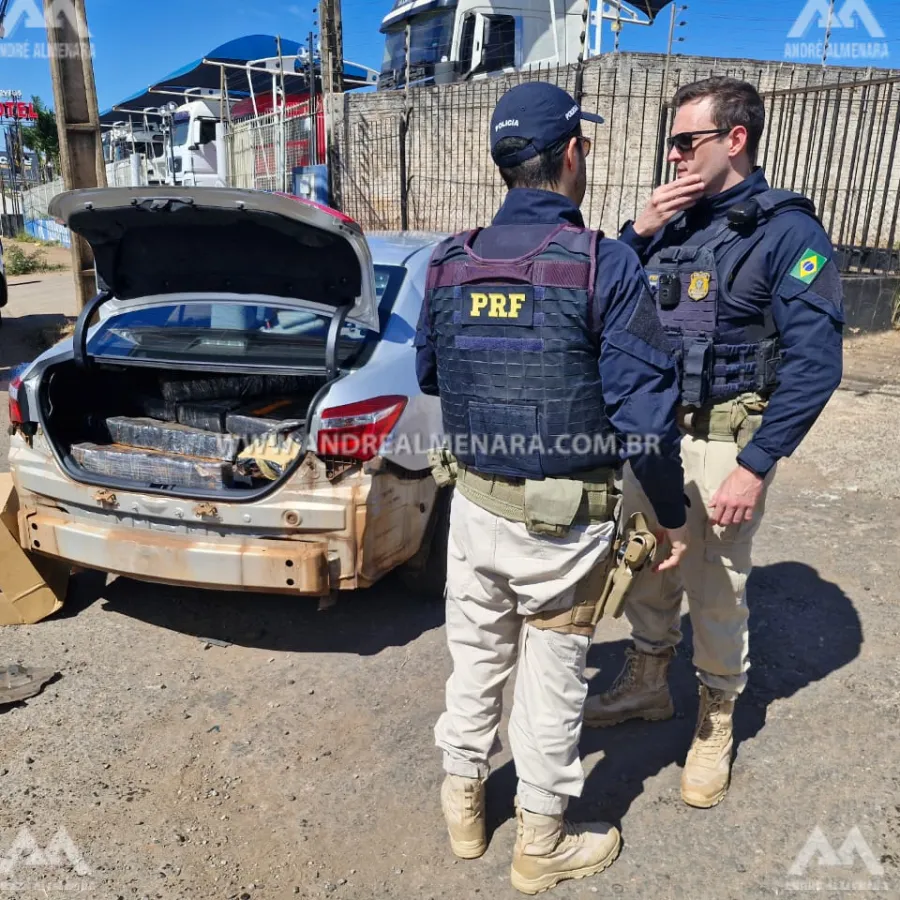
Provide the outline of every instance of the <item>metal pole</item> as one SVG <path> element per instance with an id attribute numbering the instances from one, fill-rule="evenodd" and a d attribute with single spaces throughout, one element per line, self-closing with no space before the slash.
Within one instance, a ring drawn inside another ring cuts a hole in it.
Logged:
<path id="1" fill-rule="evenodd" d="M 408 193 L 409 183 L 407 167 L 407 138 L 412 108 L 410 89 L 411 67 L 411 26 L 407 20 L 406 29 L 406 70 L 404 90 L 405 101 L 403 114 L 400 121 L 399 136 L 400 180 L 401 231 L 407 231 L 409 226 L 408 215 Z"/>
<path id="2" fill-rule="evenodd" d="M 556 4 L 556 0 L 550 0 L 550 8 L 551 26 L 553 33 L 554 45 L 556 57 L 556 61 L 557 67 L 561 65 L 559 38 L 557 26 Z"/>
<path id="3" fill-rule="evenodd" d="M 310 31 L 308 37 L 309 81 L 309 100 L 308 104 L 310 125 L 309 130 L 308 160 L 310 165 L 314 165 L 316 160 L 317 144 L 316 110 L 315 99 L 317 87 L 316 82 L 314 55 L 314 33 Z"/>
<path id="4" fill-rule="evenodd" d="M 589 50 L 588 34 L 590 19 L 590 0 L 585 0 L 584 10 L 582 15 L 583 21 L 582 31 L 580 37 L 580 44 L 575 83 L 575 92 L 574 97 L 577 103 L 581 104 L 583 97 L 584 62 Z"/>
<path id="5" fill-rule="evenodd" d="M 137 152 L 133 152 L 130 158 L 131 170 L 131 182 L 133 187 L 142 186 L 143 184 L 143 176 L 140 156 Z"/>
<path id="6" fill-rule="evenodd" d="M 833 20 L 835 4 L 835 0 L 830 0 L 829 7 L 829 11 L 824 42 L 822 64 L 824 69 L 827 64 L 827 59 Z"/>
<path id="7" fill-rule="evenodd" d="M 603 31 L 603 18 L 604 0 L 598 0 L 598 17 L 596 37 L 596 54 L 598 57 L 602 55 Z"/>
<path id="8" fill-rule="evenodd" d="M 282 165 L 282 182 L 281 189 L 286 193 L 290 191 L 289 182 L 286 142 L 286 98 L 284 72 L 284 62 L 281 39 L 279 34 L 276 38 L 279 67 L 279 82 L 277 86 L 280 91 L 279 115 Z"/>
<path id="9" fill-rule="evenodd" d="M 15 120 L 16 138 L 16 146 L 19 156 L 19 170 L 21 177 L 21 187 L 23 194 L 23 205 L 24 203 L 24 194 L 27 189 L 27 180 L 24 155 L 24 146 L 22 141 L 20 121 L 17 116 Z"/>
<path id="10" fill-rule="evenodd" d="M 584 0 L 584 7 L 582 15 L 583 23 L 583 29 L 580 38 L 580 62 L 590 57 L 591 53 L 591 49 L 589 37 L 590 25 L 590 6 L 591 0 Z"/>
<path id="11" fill-rule="evenodd" d="M 7 154 L 12 195 L 13 216 L 18 215 L 17 191 L 17 169 L 18 165 L 16 157 L 16 148 L 11 125 L 6 125 L 6 132 L 5 143 L 7 150 Z"/>
<path id="12" fill-rule="evenodd" d="M 6 192 L 5 181 L 2 169 L 0 169 L 0 201 L 2 201 L 2 214 L 4 218 L 4 224 L 5 226 L 7 214 L 8 216 L 7 207 Z M 3 234 L 3 227 L 0 225 L 0 234 Z"/>
<path id="13" fill-rule="evenodd" d="M 665 158 L 665 132 L 668 121 L 667 104 L 668 78 L 678 10 L 677 4 L 673 3 L 671 10 L 671 14 L 667 50 L 662 81 L 660 89 L 660 110 L 658 124 L 658 134 L 654 178 L 654 188 L 661 185 Z"/>
<path id="14" fill-rule="evenodd" d="M 61 172 L 66 189 L 101 187 L 107 186 L 105 163 L 103 157 L 98 105 L 92 60 L 92 52 L 84 0 L 72 0 L 66 6 L 68 13 L 60 15 L 56 0 L 43 0 L 43 6 L 60 143 Z M 81 309 L 96 294 L 97 286 L 92 249 L 85 240 L 73 234 L 71 240 L 77 305 Z"/>
<path id="15" fill-rule="evenodd" d="M 341 206 L 339 164 L 336 133 L 337 113 L 338 105 L 342 102 L 344 86 L 344 72 L 341 0 L 320 0 L 320 32 L 322 81 L 325 106 L 326 132 L 325 138 L 329 196 L 331 204 L 338 208 Z"/>
<path id="16" fill-rule="evenodd" d="M 673 3 L 671 9 L 670 25 L 669 29 L 667 51 L 664 70 L 663 83 L 663 91 L 666 88 L 674 38 L 674 34 L 676 25 L 677 11 L 677 5 Z"/>
<path id="17" fill-rule="evenodd" d="M 411 74 L 411 63 L 410 59 L 411 49 L 411 28 L 408 19 L 405 30 L 405 92 L 408 104 L 409 90 L 409 85 Z"/>

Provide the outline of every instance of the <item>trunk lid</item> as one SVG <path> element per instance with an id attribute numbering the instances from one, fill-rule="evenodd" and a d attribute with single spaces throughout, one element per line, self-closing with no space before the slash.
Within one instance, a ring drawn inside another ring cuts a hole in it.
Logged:
<path id="1" fill-rule="evenodd" d="M 345 215 L 315 203 L 286 195 L 249 190 L 202 187 L 142 187 L 138 188 L 96 188 L 64 192 L 52 200 L 49 213 L 91 244 L 101 285 L 120 301 L 172 295 L 203 294 L 205 300 L 214 302 L 218 293 L 234 303 L 234 294 L 272 297 L 284 304 L 328 309 L 373 331 L 379 332 L 378 300 L 371 251 L 360 227 Z"/>

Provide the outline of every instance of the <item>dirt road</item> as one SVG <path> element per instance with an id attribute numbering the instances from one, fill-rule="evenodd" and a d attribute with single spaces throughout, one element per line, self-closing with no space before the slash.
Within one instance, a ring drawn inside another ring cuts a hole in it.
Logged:
<path id="1" fill-rule="evenodd" d="M 509 884 L 515 777 L 505 738 L 489 786 L 490 849 L 480 861 L 458 862 L 448 853 L 439 806 L 440 766 L 432 735 L 449 669 L 440 609 L 406 593 L 392 580 L 320 614 L 310 602 L 156 587 L 121 579 L 107 585 L 82 576 L 65 611 L 51 622 L 0 632 L 0 658 L 59 669 L 60 678 L 27 704 L 0 713 L 0 897 L 29 900 L 81 891 L 94 900 L 323 897 L 409 900 L 518 897 Z M 896 750 L 900 736 L 900 552 L 895 524 L 900 518 L 900 390 L 871 361 L 882 352 L 887 372 L 900 347 L 900 334 L 872 340 L 880 349 L 847 353 L 867 361 L 840 392 L 795 458 L 783 464 L 773 489 L 750 584 L 752 670 L 749 687 L 737 710 L 738 749 L 732 790 L 720 807 L 705 812 L 682 805 L 678 784 L 697 705 L 688 623 L 675 667 L 676 719 L 584 733 L 582 747 L 588 778 L 585 794 L 569 808 L 573 818 L 607 815 L 622 825 L 625 845 L 620 859 L 602 876 L 563 885 L 547 896 L 725 900 L 782 896 L 815 883 L 824 897 L 852 897 L 860 887 L 887 887 L 882 896 L 900 897 L 900 780 Z M 623 623 L 603 627 L 591 652 L 592 691 L 600 691 L 618 672 L 627 636 Z M 4 366 L 11 355 L 4 329 Z"/>

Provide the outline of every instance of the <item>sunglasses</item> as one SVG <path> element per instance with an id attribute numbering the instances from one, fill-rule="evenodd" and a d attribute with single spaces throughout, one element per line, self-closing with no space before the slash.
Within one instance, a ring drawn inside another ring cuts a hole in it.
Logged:
<path id="1" fill-rule="evenodd" d="M 681 152 L 687 152 L 693 149 L 694 139 L 697 135 L 705 135 L 710 134 L 723 135 L 731 132 L 730 128 L 717 129 L 678 133 L 667 138 L 667 145 L 670 152 L 673 149 L 677 149 Z"/>

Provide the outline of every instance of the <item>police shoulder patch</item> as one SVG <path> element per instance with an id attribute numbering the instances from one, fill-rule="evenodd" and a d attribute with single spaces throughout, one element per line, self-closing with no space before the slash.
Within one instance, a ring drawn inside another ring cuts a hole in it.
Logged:
<path id="1" fill-rule="evenodd" d="M 822 271 L 830 259 L 809 248 L 804 251 L 804 252 L 791 271 L 789 275 L 807 285 L 812 284 Z"/>

